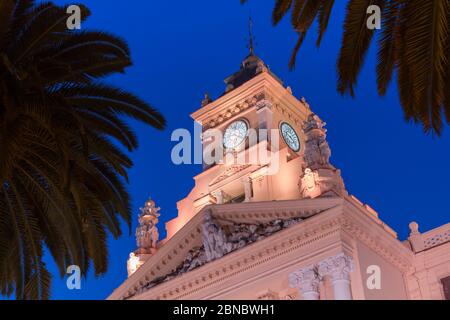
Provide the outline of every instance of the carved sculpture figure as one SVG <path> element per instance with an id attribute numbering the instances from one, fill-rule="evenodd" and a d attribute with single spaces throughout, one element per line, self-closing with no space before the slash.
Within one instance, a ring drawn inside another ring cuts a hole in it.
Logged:
<path id="1" fill-rule="evenodd" d="M 127 263 L 128 276 L 134 273 L 150 256 L 156 252 L 157 248 L 157 243 L 159 239 L 159 233 L 157 227 L 158 219 L 160 215 L 159 212 L 160 208 L 156 206 L 153 200 L 149 199 L 145 204 L 144 208 L 140 208 L 140 213 L 138 219 L 139 225 L 136 229 L 136 234 L 135 232 L 137 249 L 131 253 Z"/>
<path id="2" fill-rule="evenodd" d="M 326 131 L 325 127 L 326 123 L 322 121 L 319 117 L 314 114 L 310 114 L 303 125 L 303 130 L 306 138 L 303 168 L 303 173 L 300 179 L 300 193 L 303 198 L 313 198 L 327 194 L 332 190 L 340 193 L 346 191 L 339 171 L 330 164 L 331 150 L 326 139 Z"/>
<path id="3" fill-rule="evenodd" d="M 149 199 L 145 204 L 144 208 L 140 209 L 141 212 L 138 219 L 139 225 L 136 230 L 136 242 L 138 249 L 137 251 L 140 253 L 152 253 L 156 249 L 159 238 L 159 233 L 156 225 L 158 222 L 159 212 L 160 208 L 156 207 L 154 200 Z"/>
<path id="4" fill-rule="evenodd" d="M 226 254 L 230 252 L 232 248 L 230 243 L 228 243 L 227 238 L 223 230 L 211 216 L 209 212 L 205 216 L 203 226 L 202 224 L 203 240 L 207 261 L 211 261 L 221 257 Z"/>
<path id="5" fill-rule="evenodd" d="M 305 157 L 305 166 L 313 170 L 320 168 L 329 168 L 330 166 L 329 160 L 331 156 L 331 150 L 326 139 L 326 131 L 325 127 L 326 123 L 322 121 L 319 117 L 314 114 L 310 114 L 307 121 L 303 124 L 303 130 L 306 136 Z"/>
<path id="6" fill-rule="evenodd" d="M 301 190 L 302 194 L 312 191 L 317 185 L 318 180 L 317 173 L 318 172 L 314 172 L 309 168 L 304 169 L 304 174 L 301 181 Z"/>
<path id="7" fill-rule="evenodd" d="M 230 225 L 229 228 L 230 233 L 227 237 L 223 230 L 217 222 L 212 218 L 210 214 L 206 214 L 203 226 L 203 245 L 200 247 L 196 247 L 190 250 L 181 264 L 171 273 L 153 280 L 144 285 L 143 289 L 148 289 L 168 280 L 175 278 L 179 275 L 192 270 L 203 265 L 212 260 L 219 258 L 228 253 L 243 247 L 249 244 L 263 239 L 281 230 L 285 229 L 302 221 L 303 219 L 299 217 L 283 220 L 279 219 L 260 224 L 250 224 L 242 223 Z"/>

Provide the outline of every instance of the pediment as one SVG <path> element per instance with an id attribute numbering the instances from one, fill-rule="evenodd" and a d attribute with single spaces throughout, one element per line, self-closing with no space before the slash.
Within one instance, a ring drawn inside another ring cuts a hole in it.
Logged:
<path id="1" fill-rule="evenodd" d="M 162 283 L 170 280 L 186 272 L 191 272 L 190 266 L 185 263 L 192 263 L 192 259 L 203 260 L 205 255 L 203 227 L 206 215 L 212 217 L 225 232 L 232 230 L 242 231 L 242 227 L 253 226 L 252 230 L 256 228 L 264 233 L 253 236 L 250 240 L 244 238 L 237 250 L 246 245 L 271 236 L 272 234 L 317 214 L 336 207 L 342 204 L 342 198 L 325 198 L 294 200 L 273 201 L 216 205 L 207 206 L 198 213 L 180 230 L 174 236 L 167 240 L 161 248 L 152 256 L 111 295 L 111 299 L 126 299 L 150 289 Z M 204 262 L 194 268 L 198 269 L 204 267 L 209 261 Z M 244 234 L 248 235 L 249 230 L 243 230 Z M 197 256 L 203 254 L 203 258 Z"/>

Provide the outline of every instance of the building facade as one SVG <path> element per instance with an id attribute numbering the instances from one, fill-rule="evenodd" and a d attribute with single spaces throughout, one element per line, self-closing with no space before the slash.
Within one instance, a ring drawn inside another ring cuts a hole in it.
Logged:
<path id="1" fill-rule="evenodd" d="M 326 138 L 325 124 L 311 109 L 305 99 L 297 99 L 269 69 L 252 51 L 241 64 L 240 70 L 225 80 L 227 87 L 223 95 L 214 101 L 206 95 L 201 108 L 191 115 L 203 128 L 204 171 L 195 177 L 195 185 L 186 198 L 178 202 L 178 217 L 166 223 L 167 237 L 158 242 L 157 222 L 160 210 L 151 199 L 140 212 L 138 229 L 136 233 L 138 249 L 130 254 L 128 265 L 129 277 L 110 295 L 108 299 L 256 299 L 311 300 L 342 299 L 450 299 L 450 223 L 424 233 L 420 232 L 416 222 L 410 223 L 410 237 L 404 241 L 399 240 L 396 233 L 379 218 L 376 211 L 347 192 L 339 170 L 330 163 L 331 151 Z"/>

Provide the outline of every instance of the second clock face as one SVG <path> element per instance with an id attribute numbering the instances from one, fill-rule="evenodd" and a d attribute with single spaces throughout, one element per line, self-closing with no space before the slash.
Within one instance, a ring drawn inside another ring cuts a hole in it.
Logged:
<path id="1" fill-rule="evenodd" d="M 300 149 L 300 140 L 297 134 L 293 128 L 292 126 L 285 122 L 282 122 L 280 126 L 281 135 L 286 143 L 293 151 L 298 152 Z"/>
<path id="2" fill-rule="evenodd" d="M 248 128 L 248 127 L 247 123 L 243 120 L 237 120 L 229 125 L 225 131 L 223 140 L 223 144 L 225 148 L 230 149 L 235 148 L 241 144 L 245 139 L 247 134 Z"/>

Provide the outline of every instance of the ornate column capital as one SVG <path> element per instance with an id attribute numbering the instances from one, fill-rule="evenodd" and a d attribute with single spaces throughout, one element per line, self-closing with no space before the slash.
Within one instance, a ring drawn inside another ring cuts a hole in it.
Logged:
<path id="1" fill-rule="evenodd" d="M 354 264 L 353 259 L 349 256 L 343 253 L 340 253 L 336 255 L 328 258 L 322 261 L 318 265 L 318 271 L 320 276 L 322 277 L 326 275 L 330 275 L 334 281 L 339 280 L 349 280 L 349 274 L 354 271 Z"/>
<path id="2" fill-rule="evenodd" d="M 320 280 L 317 272 L 317 268 L 313 266 L 309 266 L 294 272 L 289 275 L 289 283 L 290 287 L 294 288 L 298 288 L 303 295 L 310 293 L 316 293 L 318 296 L 319 290 L 319 286 Z"/>

